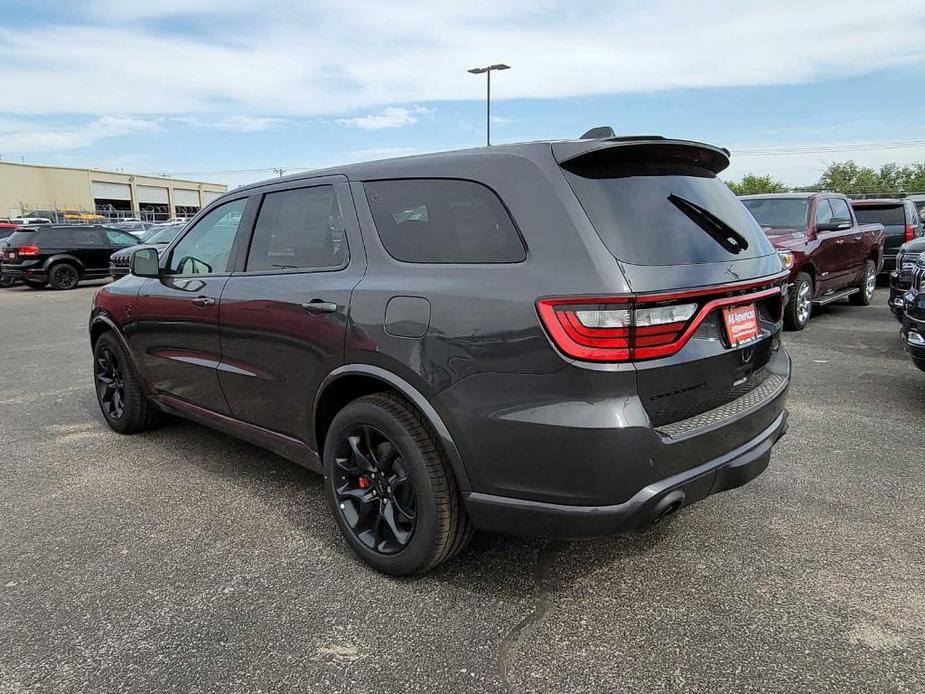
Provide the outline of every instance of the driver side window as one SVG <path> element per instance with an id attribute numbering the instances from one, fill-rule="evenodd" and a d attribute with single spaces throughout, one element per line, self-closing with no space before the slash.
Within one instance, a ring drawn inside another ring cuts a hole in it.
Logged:
<path id="1" fill-rule="evenodd" d="M 815 213 L 815 220 L 816 224 L 822 224 L 831 222 L 834 216 L 828 199 L 822 199 L 818 201 Z"/>
<path id="2" fill-rule="evenodd" d="M 248 200 L 244 198 L 219 206 L 196 224 L 173 249 L 168 270 L 174 274 L 206 274 L 227 272 L 234 239 Z"/>

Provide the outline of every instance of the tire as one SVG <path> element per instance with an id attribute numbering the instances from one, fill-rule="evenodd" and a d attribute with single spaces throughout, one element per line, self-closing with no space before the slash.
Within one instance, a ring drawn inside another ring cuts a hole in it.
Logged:
<path id="1" fill-rule="evenodd" d="M 94 361 L 93 365 L 94 385 L 101 411 L 108 425 L 115 431 L 122 434 L 131 434 L 151 429 L 159 422 L 161 412 L 145 397 L 138 377 L 126 352 L 121 343 L 112 332 L 105 332 L 98 339 L 93 348 Z"/>
<path id="2" fill-rule="evenodd" d="M 809 275 L 801 272 L 797 275 L 788 292 L 788 302 L 785 310 L 784 323 L 786 329 L 792 331 L 803 330 L 808 323 L 812 313 L 813 281 Z"/>
<path id="3" fill-rule="evenodd" d="M 47 282 L 43 281 L 33 280 L 23 280 L 24 284 L 28 287 L 32 289 L 41 289 L 46 286 Z"/>
<path id="4" fill-rule="evenodd" d="M 422 573 L 455 556 L 471 539 L 473 530 L 462 502 L 455 478 L 442 449 L 419 413 L 405 399 L 393 394 L 379 393 L 360 398 L 346 405 L 334 418 L 328 430 L 324 446 L 325 488 L 329 506 L 347 543 L 368 564 L 379 571 L 396 576 L 405 576 Z"/>
<path id="5" fill-rule="evenodd" d="M 80 273 L 77 267 L 68 262 L 58 262 L 49 269 L 49 283 L 52 288 L 58 290 L 69 290 L 77 287 L 80 277 Z"/>
<path id="6" fill-rule="evenodd" d="M 867 260 L 864 273 L 860 282 L 856 286 L 860 291 L 849 296 L 849 300 L 852 305 L 861 306 L 868 306 L 871 302 L 875 291 L 877 275 L 876 266 L 873 260 Z"/>
<path id="7" fill-rule="evenodd" d="M 15 284 L 15 280 L 9 277 L 0 276 L 0 288 L 6 288 L 11 287 Z"/>

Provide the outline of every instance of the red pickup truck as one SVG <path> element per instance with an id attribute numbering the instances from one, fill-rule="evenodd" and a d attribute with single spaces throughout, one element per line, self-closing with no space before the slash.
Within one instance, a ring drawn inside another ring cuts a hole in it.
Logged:
<path id="1" fill-rule="evenodd" d="M 792 330 L 802 330 L 809 321 L 813 308 L 847 297 L 854 305 L 869 305 L 873 295 L 877 276 L 884 262 L 884 228 L 882 224 L 859 224 L 847 198 L 842 194 L 824 193 L 791 193 L 742 196 L 741 201 L 762 227 L 790 271 L 789 299 L 785 312 L 785 328 Z"/>

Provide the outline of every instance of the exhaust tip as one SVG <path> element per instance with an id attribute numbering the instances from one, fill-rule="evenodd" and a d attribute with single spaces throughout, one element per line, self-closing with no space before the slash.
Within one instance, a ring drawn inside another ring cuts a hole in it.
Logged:
<path id="1" fill-rule="evenodd" d="M 676 490 L 661 498 L 653 509 L 651 516 L 650 524 L 654 524 L 674 513 L 682 507 L 686 496 L 682 490 Z"/>

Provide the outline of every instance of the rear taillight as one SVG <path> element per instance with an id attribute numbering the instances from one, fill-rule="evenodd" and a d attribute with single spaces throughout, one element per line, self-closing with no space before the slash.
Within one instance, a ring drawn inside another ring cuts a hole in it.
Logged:
<path id="1" fill-rule="evenodd" d="M 703 321 L 713 310 L 722 306 L 753 303 L 774 297 L 780 300 L 782 293 L 781 285 L 747 294 L 717 298 L 707 294 L 734 292 L 736 287 L 665 295 L 541 299 L 536 303 L 540 317 L 556 346 L 567 356 L 584 361 L 617 362 L 658 358 L 672 355 L 680 351 Z M 778 319 L 784 303 L 779 300 L 771 315 Z"/>
<path id="2" fill-rule="evenodd" d="M 904 241 L 906 242 L 914 240 L 915 236 L 915 225 L 905 225 Z"/>
<path id="3" fill-rule="evenodd" d="M 20 257 L 29 256 L 35 256 L 39 255 L 40 249 L 38 246 L 30 245 L 32 246 L 23 246 L 18 249 L 18 254 Z"/>

